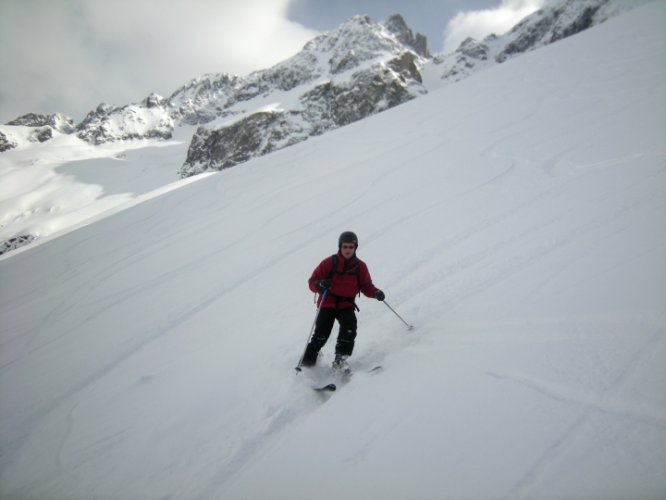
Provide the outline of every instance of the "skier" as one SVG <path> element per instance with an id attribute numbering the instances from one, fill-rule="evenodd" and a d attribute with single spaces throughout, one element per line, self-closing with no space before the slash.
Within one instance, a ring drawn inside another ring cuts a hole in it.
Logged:
<path id="1" fill-rule="evenodd" d="M 348 372 L 349 368 L 347 360 L 352 353 L 357 332 L 357 319 L 355 313 L 358 309 L 354 300 L 356 295 L 362 293 L 368 297 L 383 301 L 385 297 L 384 293 L 373 285 L 367 266 L 364 262 L 357 258 L 358 238 L 353 232 L 347 231 L 340 235 L 338 243 L 338 253 L 323 260 L 314 271 L 308 281 L 309 287 L 312 291 L 319 294 L 319 312 L 316 320 L 314 333 L 304 353 L 301 365 L 308 367 L 314 366 L 320 350 L 325 344 L 330 336 L 336 318 L 340 326 L 335 351 L 334 370 Z"/>

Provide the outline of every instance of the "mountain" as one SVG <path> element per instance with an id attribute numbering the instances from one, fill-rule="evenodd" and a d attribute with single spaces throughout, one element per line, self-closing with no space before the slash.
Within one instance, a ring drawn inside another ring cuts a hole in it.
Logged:
<path id="1" fill-rule="evenodd" d="M 528 17 L 503 37 L 492 36 L 481 42 L 468 39 L 452 54 L 430 57 L 425 36 L 414 34 L 399 14 L 375 24 L 366 16 L 358 16 L 309 42 L 299 54 L 269 69 L 256 72 L 244 78 L 226 74 L 206 75 L 192 80 L 166 98 L 153 94 L 140 103 L 117 107 L 105 104 L 90 112 L 76 128 L 77 136 L 92 144 L 143 138 L 171 138 L 173 129 L 183 124 L 197 125 L 206 124 L 195 133 L 181 172 L 185 176 L 228 167 L 320 134 L 397 105 L 433 89 L 424 87 L 421 72 L 437 71 L 441 80 L 457 80 L 486 65 L 488 61 L 503 62 L 509 58 L 574 34 L 606 20 L 620 10 L 623 3 L 616 0 L 561 0 Z M 43 129 L 40 142 L 52 137 Z M 12 142 L 6 138 L 3 143 L 7 149 Z M 9 124 L 27 124 L 18 119 Z M 435 87 L 443 82 L 432 82 Z"/>
<path id="2" fill-rule="evenodd" d="M 396 14 L 384 23 L 374 24 L 365 16 L 354 17 L 333 31 L 319 36 L 307 44 L 300 53 L 270 69 L 250 75 L 232 99 L 226 98 L 222 123 L 200 127 L 194 135 L 181 174 L 187 176 L 205 171 L 226 168 L 348 124 L 407 101 L 425 92 L 421 84 L 418 66 L 424 64 L 428 53 L 423 36 L 414 38 L 402 18 Z"/>
<path id="3" fill-rule="evenodd" d="M 155 194 L 110 216 L 0 258 L 0 498 L 94 499 L 392 499 L 661 499 L 666 488 L 666 310 L 666 218 L 665 117 L 666 3 L 657 1 L 564 40 L 355 123 L 224 171 L 193 177 L 169 193 Z M 383 303 L 359 297 L 359 334 L 352 359 L 353 378 L 327 399 L 309 387 L 328 380 L 334 339 L 324 349 L 319 370 L 298 375 L 294 370 L 316 312 L 306 281 L 315 265 L 336 250 L 338 234 L 351 228 L 360 236 L 359 254 L 392 307 L 416 328 L 409 332 Z M 157 167 L 177 147 L 154 139 L 139 149 L 99 160 L 110 169 Z M 61 135 L 39 146 L 46 149 L 76 138 Z M 114 144 L 104 144 L 89 151 L 110 151 Z M 381 373 L 365 372 L 380 363 Z"/>
<path id="4" fill-rule="evenodd" d="M 430 88 L 437 87 L 443 83 L 455 82 L 491 65 L 504 62 L 515 56 L 534 50 L 576 34 L 601 23 L 625 11 L 646 3 L 651 0 L 630 1 L 626 0 L 561 0 L 548 3 L 542 8 L 524 19 L 502 36 L 491 35 L 481 41 L 470 38 L 466 39 L 453 53 L 436 55 L 431 63 L 433 67 L 425 70 L 437 74 L 437 80 L 431 80 Z"/>
<path id="5" fill-rule="evenodd" d="M 365 16 L 354 17 L 336 29 L 314 38 L 298 54 L 270 68 L 241 77 L 221 73 L 194 78 L 166 98 L 153 94 L 138 103 L 118 107 L 102 103 L 78 124 L 63 115 L 25 115 L 0 128 L 0 176 L 8 188 L 20 184 L 19 189 L 0 190 L 0 254 L 48 235 L 93 214 L 95 205 L 107 209 L 127 200 L 127 194 L 145 194 L 144 186 L 158 188 L 150 170 L 137 163 L 135 175 L 130 174 L 127 151 L 143 148 L 141 141 L 163 141 L 177 157 L 160 160 L 165 170 L 159 177 L 165 184 L 203 172 L 217 171 L 295 144 L 404 103 L 471 74 L 584 30 L 641 3 L 622 0 L 587 0 L 578 2 L 559 0 L 528 17 L 507 34 L 481 41 L 467 40 L 452 54 L 431 56 L 424 36 L 413 33 L 399 14 L 377 24 Z M 55 195 L 57 191 L 74 194 L 64 199 Z M 93 174 L 91 164 L 103 166 L 98 174 Z M 80 161 L 88 161 L 88 170 L 82 170 Z M 119 181 L 111 179 L 118 172 Z M 151 178 L 143 179 L 149 170 Z M 64 173 L 75 173 L 65 179 Z"/>

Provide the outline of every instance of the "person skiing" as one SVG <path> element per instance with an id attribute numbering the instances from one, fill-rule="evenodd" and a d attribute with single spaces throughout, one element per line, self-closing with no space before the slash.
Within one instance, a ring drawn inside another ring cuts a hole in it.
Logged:
<path id="1" fill-rule="evenodd" d="M 352 231 L 345 231 L 340 236 L 338 242 L 338 253 L 326 258 L 316 267 L 308 281 L 310 290 L 320 294 L 318 301 L 319 310 L 313 335 L 305 350 L 300 366 L 310 367 L 315 365 L 320 350 L 330 337 L 336 318 L 339 324 L 339 331 L 335 348 L 334 370 L 349 371 L 348 358 L 352 354 L 357 333 L 357 319 L 355 313 L 358 309 L 354 300 L 356 295 L 362 293 L 368 297 L 383 301 L 385 297 L 384 293 L 373 285 L 367 265 L 355 255 L 358 245 L 358 238 Z"/>

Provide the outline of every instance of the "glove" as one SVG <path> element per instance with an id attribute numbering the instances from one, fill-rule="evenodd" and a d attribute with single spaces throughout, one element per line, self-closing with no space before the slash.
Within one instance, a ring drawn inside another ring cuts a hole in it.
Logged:
<path id="1" fill-rule="evenodd" d="M 331 287 L 332 283 L 331 280 L 327 279 L 323 279 L 316 282 L 316 286 L 318 290 L 323 292 L 323 291 L 327 290 Z"/>
<path id="2" fill-rule="evenodd" d="M 380 301 L 384 301 L 385 297 L 385 295 L 381 290 L 377 290 L 374 295 L 377 300 Z"/>

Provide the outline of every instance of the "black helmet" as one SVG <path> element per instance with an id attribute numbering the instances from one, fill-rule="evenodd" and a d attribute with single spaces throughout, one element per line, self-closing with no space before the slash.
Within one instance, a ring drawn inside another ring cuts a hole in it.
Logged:
<path id="1" fill-rule="evenodd" d="M 340 235 L 339 240 L 339 249 L 340 249 L 343 243 L 353 243 L 357 249 L 358 247 L 358 239 L 354 232 L 349 231 L 345 231 Z"/>

